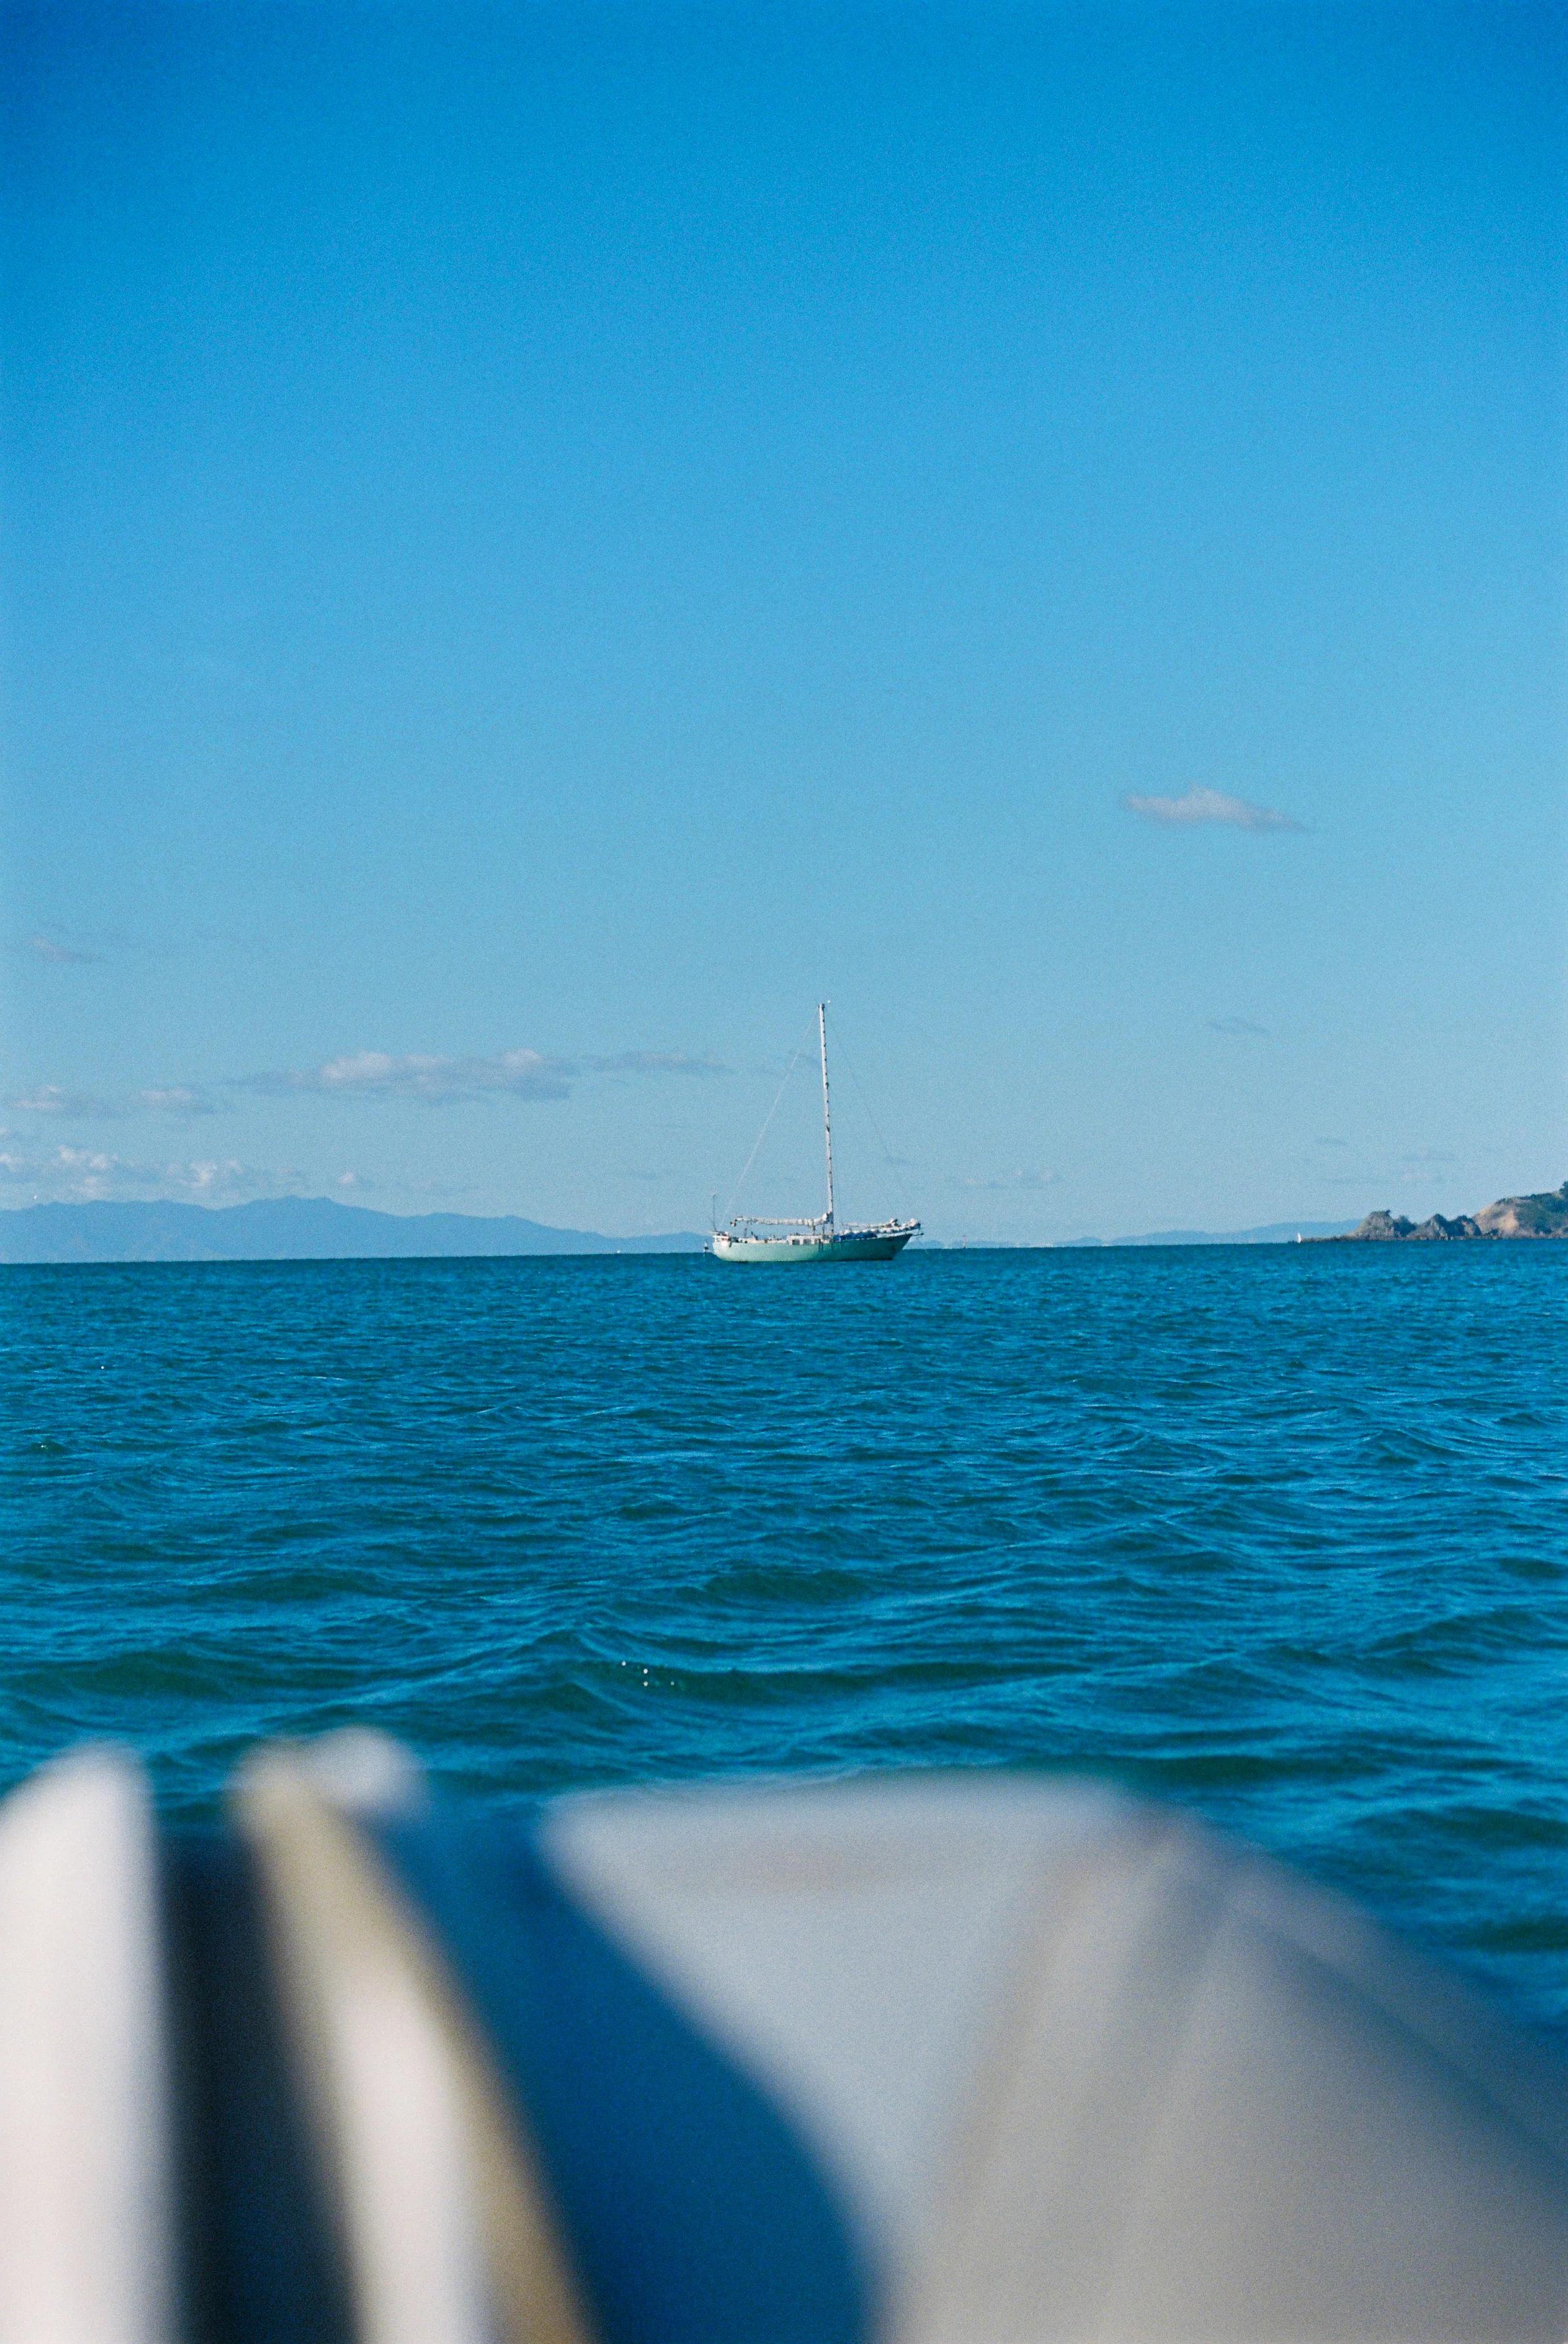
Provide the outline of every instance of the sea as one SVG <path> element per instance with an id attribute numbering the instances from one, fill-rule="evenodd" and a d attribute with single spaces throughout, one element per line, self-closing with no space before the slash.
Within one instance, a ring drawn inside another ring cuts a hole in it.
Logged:
<path id="1" fill-rule="evenodd" d="M 693 1256 L 46 1267 L 0 1269 L 5 1472 L 0 1497 L 0 1788 L 86 1737 L 141 1752 L 171 1816 L 211 1817 L 239 1756 L 258 1739 L 368 1723 L 406 1743 L 445 1800 L 498 1805 L 588 1785 L 903 1768 L 1020 1768 L 1108 1776 L 1198 1813 L 1361 1899 L 1557 2031 L 1568 2012 L 1568 1244 L 912 1250 L 893 1265 L 735 1269 Z"/>

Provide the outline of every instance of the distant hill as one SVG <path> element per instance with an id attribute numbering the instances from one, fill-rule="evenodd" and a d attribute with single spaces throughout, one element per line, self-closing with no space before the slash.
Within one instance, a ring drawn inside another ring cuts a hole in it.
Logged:
<path id="1" fill-rule="evenodd" d="M 700 1251 L 703 1239 L 688 1231 L 629 1239 L 544 1226 L 519 1217 L 486 1217 L 452 1213 L 400 1216 L 321 1198 L 283 1197 L 218 1208 L 178 1202 L 45 1204 L 0 1211 L 0 1263 L 263 1260 L 328 1258 L 669 1253 Z"/>
<path id="2" fill-rule="evenodd" d="M 1350 1241 L 1446 1241 L 1450 1240 L 1568 1238 L 1568 1184 L 1566 1180 L 1559 1190 L 1501 1198 L 1474 1214 L 1448 1218 L 1435 1214 L 1421 1225 L 1384 1209 L 1373 1211 L 1346 1235 Z"/>

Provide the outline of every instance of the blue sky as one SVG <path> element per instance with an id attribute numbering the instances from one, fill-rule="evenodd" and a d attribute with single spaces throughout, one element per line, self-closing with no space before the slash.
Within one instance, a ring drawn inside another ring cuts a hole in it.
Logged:
<path id="1" fill-rule="evenodd" d="M 728 1195 L 820 993 L 843 1045 L 844 1204 L 917 1209 L 934 1233 L 1024 1239 L 1463 1207 L 1564 1177 L 1565 20 L 1551 6 L 71 6 L 6 10 L 3 1197 L 248 1196 L 293 1190 L 630 1231 L 696 1226 Z M 813 1098 L 797 1074 L 744 1201 L 764 1211 L 815 1206 Z"/>

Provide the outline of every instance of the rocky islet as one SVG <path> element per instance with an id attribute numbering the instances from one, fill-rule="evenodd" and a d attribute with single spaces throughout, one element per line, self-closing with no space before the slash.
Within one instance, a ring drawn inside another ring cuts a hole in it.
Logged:
<path id="1" fill-rule="evenodd" d="M 1568 1238 L 1568 1184 L 1566 1180 L 1558 1190 L 1498 1199 L 1474 1215 L 1462 1215 L 1450 1219 L 1437 1213 L 1420 1224 L 1382 1208 L 1370 1213 L 1352 1232 L 1327 1242 L 1532 1238 Z"/>

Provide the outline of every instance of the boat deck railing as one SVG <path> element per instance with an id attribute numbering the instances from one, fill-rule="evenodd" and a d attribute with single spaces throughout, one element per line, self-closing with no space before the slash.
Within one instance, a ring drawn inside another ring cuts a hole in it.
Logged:
<path id="1" fill-rule="evenodd" d="M 713 1236 L 733 1241 L 743 1240 L 763 1230 L 800 1231 L 800 1237 L 781 1241 L 807 1243 L 825 1238 L 854 1238 L 919 1233 L 919 1221 L 891 1218 L 876 1224 L 857 1225 L 830 1220 L 825 1215 L 817 1217 L 772 1217 L 757 1216 L 736 1217 Z"/>

